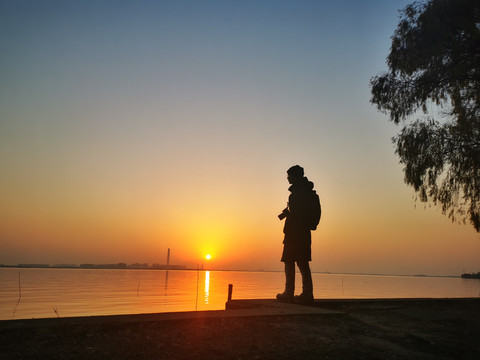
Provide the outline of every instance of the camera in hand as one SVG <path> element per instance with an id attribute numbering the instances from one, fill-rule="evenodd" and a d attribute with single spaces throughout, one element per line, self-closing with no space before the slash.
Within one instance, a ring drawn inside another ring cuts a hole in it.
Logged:
<path id="1" fill-rule="evenodd" d="M 283 210 L 281 214 L 278 215 L 278 218 L 281 220 L 283 220 L 288 214 L 289 213 L 288 208 L 287 208 Z"/>

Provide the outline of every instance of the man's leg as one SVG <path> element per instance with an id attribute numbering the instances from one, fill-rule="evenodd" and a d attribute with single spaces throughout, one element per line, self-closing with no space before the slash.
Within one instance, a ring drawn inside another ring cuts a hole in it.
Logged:
<path id="1" fill-rule="evenodd" d="M 293 296 L 295 287 L 295 262 L 285 262 L 285 274 L 286 280 L 285 289 L 285 293 L 290 294 Z"/>
<path id="2" fill-rule="evenodd" d="M 286 281 L 285 286 L 285 290 L 283 293 L 277 294 L 277 299 L 285 301 L 293 301 L 294 299 L 295 277 L 295 262 L 284 261 L 285 267 L 285 277 Z"/>
<path id="3" fill-rule="evenodd" d="M 302 294 L 295 299 L 306 303 L 313 302 L 313 284 L 312 279 L 311 272 L 308 261 L 298 261 L 297 264 L 300 270 L 302 277 Z"/>

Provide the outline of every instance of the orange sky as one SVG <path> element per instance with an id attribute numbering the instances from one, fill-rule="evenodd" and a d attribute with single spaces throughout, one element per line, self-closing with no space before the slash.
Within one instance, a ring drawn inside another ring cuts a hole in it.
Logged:
<path id="1" fill-rule="evenodd" d="M 437 210 L 413 202 L 413 192 L 404 185 L 402 170 L 389 139 L 400 130 L 369 104 L 369 78 L 386 69 L 385 61 L 399 13 L 408 1 L 370 2 L 267 2 L 257 3 L 191 2 L 160 2 L 99 7 L 97 3 L 42 5 L 1 4 L 0 25 L 5 56 L 0 59 L 1 82 L 0 92 L 0 264 L 35 263 L 165 263 L 167 248 L 172 249 L 171 263 L 195 267 L 210 252 L 210 268 L 281 270 L 282 225 L 277 216 L 288 200 L 286 169 L 295 164 L 302 165 L 321 197 L 324 214 L 318 231 L 313 234 L 313 271 L 448 275 L 480 270 L 480 238 L 471 226 L 453 224 Z"/>

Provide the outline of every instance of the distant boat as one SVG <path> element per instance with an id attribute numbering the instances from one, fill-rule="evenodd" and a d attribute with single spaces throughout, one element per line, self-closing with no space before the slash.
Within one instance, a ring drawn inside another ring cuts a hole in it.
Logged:
<path id="1" fill-rule="evenodd" d="M 460 276 L 463 278 L 468 279 L 480 279 L 480 272 L 476 273 L 464 273 Z"/>

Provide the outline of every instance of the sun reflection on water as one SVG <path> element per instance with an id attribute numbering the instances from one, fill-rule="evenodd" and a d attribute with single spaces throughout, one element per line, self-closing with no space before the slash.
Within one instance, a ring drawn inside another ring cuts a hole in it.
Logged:
<path id="1" fill-rule="evenodd" d="M 205 304 L 209 304 L 210 286 L 210 271 L 205 271 L 205 285 L 204 296 Z"/>

